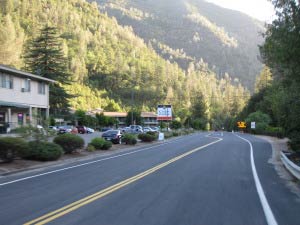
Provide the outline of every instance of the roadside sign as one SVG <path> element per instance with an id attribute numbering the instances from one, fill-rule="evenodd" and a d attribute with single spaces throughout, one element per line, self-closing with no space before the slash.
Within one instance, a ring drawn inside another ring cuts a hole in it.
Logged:
<path id="1" fill-rule="evenodd" d="M 246 128 L 246 122 L 240 121 L 238 122 L 237 123 L 238 128 Z"/>
<path id="2" fill-rule="evenodd" d="M 255 122 L 251 122 L 251 129 L 255 129 L 256 127 L 256 123 Z"/>
<path id="3" fill-rule="evenodd" d="M 168 121 L 172 120 L 172 106 L 170 105 L 158 105 L 157 110 L 157 120 L 160 121 Z"/>
<path id="4" fill-rule="evenodd" d="M 164 133 L 160 132 L 159 131 L 158 141 L 163 141 L 164 139 Z"/>

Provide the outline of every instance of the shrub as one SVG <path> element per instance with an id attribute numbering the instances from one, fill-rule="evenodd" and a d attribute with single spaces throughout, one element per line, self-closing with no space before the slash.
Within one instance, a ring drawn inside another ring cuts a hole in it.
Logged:
<path id="1" fill-rule="evenodd" d="M 144 133 L 142 133 L 138 135 L 138 138 L 143 142 L 151 142 L 155 140 L 155 136 L 151 135 L 146 133 L 147 134 Z"/>
<path id="2" fill-rule="evenodd" d="M 179 121 L 175 120 L 173 120 L 170 125 L 170 126 L 172 129 L 176 129 L 176 130 L 181 128 L 182 126 L 182 125 Z"/>
<path id="3" fill-rule="evenodd" d="M 29 146 L 26 150 L 23 150 L 21 154 L 22 158 L 34 160 L 43 161 L 51 161 L 56 160 L 61 157 L 62 153 L 63 155 L 63 151 L 62 147 L 54 143 L 46 142 L 42 141 L 38 142 L 36 141 L 32 141 L 28 143 L 28 147 Z"/>
<path id="4" fill-rule="evenodd" d="M 294 132 L 290 134 L 289 135 L 289 140 L 290 138 L 289 144 L 288 142 L 290 148 L 295 151 L 298 152 L 300 152 L 300 132 L 294 131 L 296 132 Z"/>
<path id="5" fill-rule="evenodd" d="M 122 138 L 122 142 L 123 142 L 130 145 L 135 145 L 137 142 L 136 136 L 132 134 L 125 134 Z"/>
<path id="6" fill-rule="evenodd" d="M 29 149 L 28 148 L 28 143 L 21 138 L 9 137 L 4 137 L 0 138 L 0 159 L 4 161 L 5 162 L 10 162 L 14 160 L 14 159 L 21 151 Z"/>
<path id="7" fill-rule="evenodd" d="M 178 132 L 174 132 L 171 134 L 175 137 L 179 136 L 179 133 Z"/>
<path id="8" fill-rule="evenodd" d="M 266 129 L 265 134 L 271 136 L 281 138 L 285 137 L 284 136 L 284 132 L 283 128 L 279 127 L 274 127 L 268 126 Z"/>
<path id="9" fill-rule="evenodd" d="M 112 142 L 108 141 L 105 141 L 101 149 L 103 150 L 107 150 L 111 148 L 112 146 Z"/>
<path id="10" fill-rule="evenodd" d="M 149 131 L 146 133 L 153 136 L 157 136 L 157 132 L 151 131 Z"/>
<path id="11" fill-rule="evenodd" d="M 171 132 L 164 132 L 164 138 L 167 139 L 173 137 L 173 133 Z"/>
<path id="12" fill-rule="evenodd" d="M 78 149 L 82 148 L 84 145 L 84 140 L 80 137 L 76 135 L 72 134 L 63 134 L 54 138 L 54 142 L 62 147 L 65 153 L 71 153 Z"/>
<path id="13" fill-rule="evenodd" d="M 93 138 L 89 144 L 95 147 L 96 150 L 98 150 L 102 149 L 106 141 L 104 140 L 106 139 L 95 137 L 97 138 Z"/>
<path id="14" fill-rule="evenodd" d="M 89 152 L 94 152 L 96 149 L 93 145 L 89 144 L 88 143 L 87 150 Z"/>

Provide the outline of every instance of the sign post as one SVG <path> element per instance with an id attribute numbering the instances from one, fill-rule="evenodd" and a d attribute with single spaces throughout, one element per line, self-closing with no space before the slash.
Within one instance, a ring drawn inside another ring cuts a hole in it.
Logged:
<path id="1" fill-rule="evenodd" d="M 251 122 L 251 129 L 255 129 L 256 127 L 256 123 L 255 122 Z"/>

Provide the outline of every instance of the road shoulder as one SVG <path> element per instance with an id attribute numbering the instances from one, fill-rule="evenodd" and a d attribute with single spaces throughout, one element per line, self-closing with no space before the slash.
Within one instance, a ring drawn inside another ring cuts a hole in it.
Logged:
<path id="1" fill-rule="evenodd" d="M 299 181 L 290 174 L 284 166 L 280 158 L 280 152 L 283 151 L 288 151 L 288 140 L 287 138 L 281 139 L 273 137 L 260 135 L 255 135 L 255 137 L 262 139 L 269 142 L 271 144 L 272 148 L 272 157 L 269 159 L 268 163 L 272 164 L 275 168 L 276 172 L 281 179 L 284 180 L 285 185 L 290 189 L 290 191 L 294 193 L 300 198 L 300 192 Z"/>

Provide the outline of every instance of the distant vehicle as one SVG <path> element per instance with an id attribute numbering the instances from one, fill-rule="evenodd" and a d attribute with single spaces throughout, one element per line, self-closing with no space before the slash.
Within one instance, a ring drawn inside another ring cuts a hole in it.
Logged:
<path id="1" fill-rule="evenodd" d="M 121 132 L 126 133 L 130 132 L 131 128 L 129 127 L 123 127 L 125 128 L 121 128 Z"/>
<path id="2" fill-rule="evenodd" d="M 150 127 L 144 127 L 143 130 L 143 132 L 146 132 L 144 133 L 149 132 L 157 132 Z"/>
<path id="3" fill-rule="evenodd" d="M 156 132 L 159 132 L 160 128 L 159 130 L 159 127 L 151 127 L 152 130 Z"/>
<path id="4" fill-rule="evenodd" d="M 130 128 L 130 133 L 143 133 L 143 129 L 142 126 L 138 125 L 131 125 Z"/>
<path id="5" fill-rule="evenodd" d="M 110 141 L 115 144 L 121 144 L 122 134 L 120 130 L 111 130 L 104 132 L 102 135 L 102 136 L 105 140 Z"/>
<path id="6" fill-rule="evenodd" d="M 65 126 L 63 126 L 59 127 L 58 132 L 58 134 L 62 134 L 67 133 L 77 134 L 78 132 L 77 128 L 73 126 L 69 125 Z"/>
<path id="7" fill-rule="evenodd" d="M 78 133 L 83 134 L 87 133 L 87 130 L 85 126 L 78 126 L 76 127 L 78 131 Z"/>
<path id="8" fill-rule="evenodd" d="M 87 134 L 94 133 L 94 129 L 87 127 L 86 128 L 86 132 L 89 133 Z"/>
<path id="9" fill-rule="evenodd" d="M 105 132 L 109 130 L 112 130 L 112 128 L 108 127 L 103 127 L 101 130 L 101 132 Z"/>
<path id="10" fill-rule="evenodd" d="M 56 131 L 58 130 L 58 127 L 54 126 L 49 126 L 48 128 L 53 130 Z"/>

